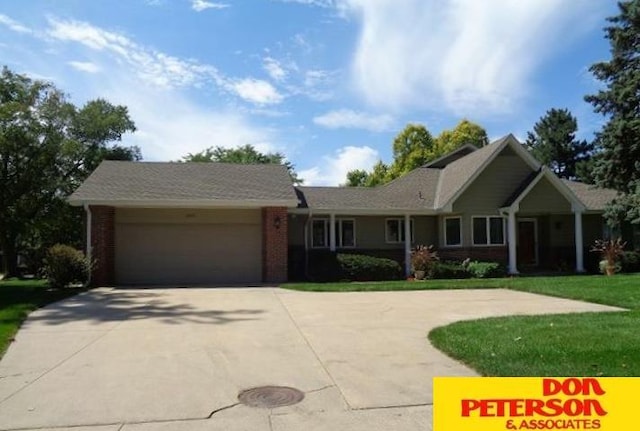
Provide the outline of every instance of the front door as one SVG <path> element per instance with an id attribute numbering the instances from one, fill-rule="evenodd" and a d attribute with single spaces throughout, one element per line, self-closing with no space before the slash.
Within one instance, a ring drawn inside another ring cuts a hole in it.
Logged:
<path id="1" fill-rule="evenodd" d="M 535 220 L 518 220 L 517 252 L 517 261 L 518 265 L 530 266 L 537 264 L 536 241 L 536 224 Z"/>

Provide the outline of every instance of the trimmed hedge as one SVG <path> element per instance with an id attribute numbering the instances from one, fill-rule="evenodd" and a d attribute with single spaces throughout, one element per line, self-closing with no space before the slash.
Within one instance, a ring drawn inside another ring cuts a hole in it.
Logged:
<path id="1" fill-rule="evenodd" d="M 402 278 L 402 269 L 399 263 L 391 259 L 375 257 L 366 255 L 350 254 L 337 254 L 337 259 L 340 270 L 341 278 L 352 281 L 370 281 L 397 280 Z"/>
<path id="2" fill-rule="evenodd" d="M 499 263 L 493 262 L 486 262 L 472 261 L 467 264 L 466 268 L 472 278 L 493 278 L 502 276 L 505 272 Z"/>
<path id="3" fill-rule="evenodd" d="M 443 262 L 437 262 L 434 267 L 432 279 L 456 279 L 479 278 L 491 278 L 500 277 L 505 274 L 505 270 L 503 266 L 495 262 L 484 262 L 476 261 L 464 262 L 447 261 Z"/>
<path id="4" fill-rule="evenodd" d="M 640 251 L 626 251 L 622 253 L 620 259 L 621 271 L 625 273 L 631 273 L 640 272 Z"/>
<path id="5" fill-rule="evenodd" d="M 434 265 L 432 278 L 437 279 L 461 279 L 470 278 L 470 273 L 463 267 L 461 263 L 457 262 L 447 261 L 438 262 Z"/>

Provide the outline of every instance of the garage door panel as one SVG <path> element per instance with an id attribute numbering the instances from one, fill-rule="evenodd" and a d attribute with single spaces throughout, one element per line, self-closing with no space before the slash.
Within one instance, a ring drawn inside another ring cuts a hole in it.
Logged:
<path id="1" fill-rule="evenodd" d="M 192 284 L 253 283 L 261 281 L 261 262 L 261 229 L 259 225 L 243 224 L 214 224 L 192 225 L 160 224 L 116 224 L 116 281 L 121 284 Z"/>

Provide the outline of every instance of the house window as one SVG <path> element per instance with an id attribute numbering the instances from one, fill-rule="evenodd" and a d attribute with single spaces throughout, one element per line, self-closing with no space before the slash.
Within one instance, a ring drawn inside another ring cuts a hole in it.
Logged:
<path id="1" fill-rule="evenodd" d="M 312 248 L 321 248 L 329 246 L 329 221 L 325 219 L 317 219 L 312 221 Z"/>
<path id="2" fill-rule="evenodd" d="M 473 239 L 473 245 L 505 245 L 504 223 L 504 219 L 501 217 L 472 217 Z"/>
<path id="3" fill-rule="evenodd" d="M 395 218 L 393 219 L 387 219 L 386 222 L 385 237 L 387 243 L 405 243 L 405 234 L 404 219 L 400 218 Z M 415 241 L 414 240 L 414 226 L 412 218 L 410 221 L 410 230 L 411 242 Z"/>
<path id="4" fill-rule="evenodd" d="M 337 219 L 335 225 L 336 241 L 336 247 L 344 248 L 355 247 L 355 221 L 351 219 Z M 330 246 L 330 220 L 326 219 L 314 219 L 312 222 L 312 248 L 326 248 Z"/>
<path id="5" fill-rule="evenodd" d="M 462 242 L 461 223 L 461 217 L 448 217 L 444 219 L 445 229 L 444 228 L 445 237 L 445 246 L 460 246 Z"/>
<path id="6" fill-rule="evenodd" d="M 343 248 L 355 247 L 355 221 L 351 219 L 341 219 L 336 221 L 336 246 Z"/>

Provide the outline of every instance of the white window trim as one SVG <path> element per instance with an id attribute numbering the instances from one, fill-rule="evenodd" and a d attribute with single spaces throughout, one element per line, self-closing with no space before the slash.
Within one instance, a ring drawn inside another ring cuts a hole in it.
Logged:
<path id="1" fill-rule="evenodd" d="M 391 217 L 393 218 L 386 218 L 384 226 L 385 226 L 385 244 L 403 244 L 406 242 L 399 238 L 404 235 L 404 218 L 397 218 Z M 396 221 L 398 224 L 398 240 L 396 241 L 389 240 L 388 221 Z M 414 218 L 410 218 L 410 223 L 411 243 L 414 243 L 415 234 L 414 225 Z"/>
<path id="2" fill-rule="evenodd" d="M 356 248 L 357 244 L 356 225 L 356 220 L 353 218 L 340 218 L 336 220 L 337 227 L 336 232 L 336 248 L 340 248 L 349 249 Z M 345 221 L 349 221 L 353 223 L 353 245 L 349 245 L 347 246 L 343 245 L 343 234 L 342 223 Z"/>
<path id="3" fill-rule="evenodd" d="M 492 215 L 488 216 L 471 216 L 471 233 L 472 245 L 475 247 L 491 247 L 502 246 L 506 245 L 505 218 L 500 216 Z M 502 219 L 503 234 L 502 243 L 491 243 L 490 232 L 490 219 L 497 218 Z M 487 243 L 475 243 L 475 227 L 474 220 L 476 219 L 485 219 L 485 224 Z"/>
<path id="4" fill-rule="evenodd" d="M 335 231 L 336 237 L 336 248 L 340 248 L 351 249 L 356 248 L 357 244 L 356 224 L 356 220 L 352 218 L 336 218 L 335 221 L 337 226 Z M 313 218 L 311 221 L 311 230 L 310 237 L 311 248 L 316 249 L 326 249 L 330 248 L 330 219 L 324 218 Z M 342 221 L 349 221 L 353 222 L 354 238 L 354 245 L 350 246 L 343 246 L 342 235 Z M 315 245 L 314 243 L 313 226 L 315 222 L 323 222 L 324 228 L 324 234 L 326 245 Z"/>
<path id="5" fill-rule="evenodd" d="M 443 232 L 444 242 L 443 247 L 447 248 L 448 247 L 461 247 L 463 243 L 462 216 L 450 216 L 443 218 Z M 452 219 L 457 219 L 459 222 L 460 243 L 456 244 L 448 244 L 447 241 L 447 228 L 446 230 L 447 221 Z"/>
<path id="6" fill-rule="evenodd" d="M 320 218 L 316 218 L 311 220 L 311 229 L 310 236 L 311 248 L 316 249 L 328 249 L 329 247 L 329 219 Z M 314 224 L 317 222 L 323 222 L 324 229 L 325 245 L 318 245 L 314 244 Z"/>

